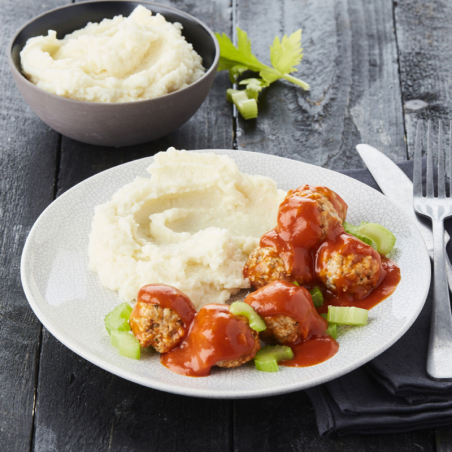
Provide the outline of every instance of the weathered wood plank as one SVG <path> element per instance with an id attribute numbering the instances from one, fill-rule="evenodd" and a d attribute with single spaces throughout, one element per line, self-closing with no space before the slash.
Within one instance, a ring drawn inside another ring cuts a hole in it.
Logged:
<path id="1" fill-rule="evenodd" d="M 434 430 L 435 436 L 436 452 L 452 452 L 452 443 L 451 426 L 447 427 L 439 428 Z"/>
<path id="2" fill-rule="evenodd" d="M 230 433 L 233 404 L 229 401 L 214 401 L 176 396 L 142 387 L 114 376 L 81 359 L 63 346 L 44 329 L 43 336 L 35 425 L 34 451 L 59 450 L 125 450 L 185 451 L 198 450 L 214 451 L 230 449 Z M 216 148 L 232 148 L 233 135 L 231 106 L 225 101 L 225 93 L 229 84 L 227 74 L 221 74 L 215 80 L 213 88 L 206 101 L 191 120 L 171 135 L 149 144 L 119 149 L 90 146 L 63 137 L 58 186 L 58 195 L 82 180 L 103 170 L 122 163 L 154 154 L 171 146 L 189 149 Z M 204 20 L 213 30 L 231 32 L 231 10 L 228 0 L 205 2 L 201 0 L 193 3 L 162 1 Z"/>
<path id="3" fill-rule="evenodd" d="M 19 451 L 27 450 L 30 446 L 33 418 L 36 376 L 37 372 L 41 325 L 31 310 L 23 293 L 20 281 L 20 257 L 25 240 L 34 221 L 46 206 L 52 201 L 56 156 L 58 145 L 58 134 L 46 126 L 35 116 L 22 99 L 11 77 L 6 57 L 6 46 L 17 28 L 43 10 L 57 6 L 64 2 L 57 0 L 43 2 L 23 1 L 19 6 L 16 1 L 3 0 L 0 21 L 0 39 L 5 46 L 0 58 L 0 89 L 2 99 L 0 106 L 0 274 L 0 442 L 2 450 Z"/>
<path id="4" fill-rule="evenodd" d="M 299 28 L 303 28 L 303 46 L 305 56 L 296 75 L 311 84 L 311 91 L 307 93 L 285 81 L 277 81 L 260 99 L 258 121 L 239 120 L 237 134 L 239 148 L 280 155 L 334 169 L 357 168 L 363 165 L 355 149 L 356 144 L 363 142 L 373 145 L 392 158 L 400 160 L 406 159 L 402 111 L 397 61 L 397 52 L 393 27 L 392 1 L 380 0 L 375 2 L 320 0 L 274 2 L 270 0 L 256 0 L 238 3 L 238 25 L 247 32 L 252 42 L 255 53 L 264 61 L 269 61 L 269 46 L 276 35 L 290 34 Z"/>
<path id="5" fill-rule="evenodd" d="M 409 2 L 394 2 L 394 12 L 396 23 L 396 31 L 399 54 L 401 85 L 405 117 L 405 124 L 410 159 L 414 154 L 414 143 L 417 120 L 433 119 L 433 129 L 436 133 L 438 120 L 443 120 L 448 124 L 452 117 L 452 86 L 451 73 L 452 65 L 451 60 L 452 38 L 452 3 L 447 0 L 440 0 L 433 2 L 425 2 L 418 0 L 413 0 Z M 452 452 L 452 428 L 445 427 L 435 430 L 437 452 Z"/>
<path id="6" fill-rule="evenodd" d="M 345 451 L 373 452 L 390 451 L 399 452 L 424 451 L 434 451 L 432 430 L 427 430 L 401 434 L 382 435 L 350 436 L 330 439 L 320 438 L 318 432 L 315 420 L 315 414 L 308 397 L 304 391 L 286 395 L 253 400 L 253 404 L 246 400 L 235 402 L 234 425 L 234 450 L 238 452 L 253 451 L 267 452 L 309 451 L 322 452 Z"/>
<path id="7" fill-rule="evenodd" d="M 452 37 L 452 3 L 447 0 L 440 0 L 433 2 L 425 2 L 418 0 L 413 0 L 409 2 L 395 2 L 396 31 L 399 53 L 401 84 L 409 153 L 412 158 L 414 151 L 414 145 L 415 129 L 418 119 L 431 119 L 436 132 L 436 122 L 441 119 L 448 124 L 452 117 L 452 83 L 451 76 L 452 66 L 451 59 Z"/>
<path id="8" fill-rule="evenodd" d="M 39 386 L 37 396 L 34 449 L 39 452 L 58 451 L 154 451 L 158 452 L 179 451 L 218 451 L 229 450 L 229 432 L 232 409 L 230 401 L 220 401 L 177 396 L 146 388 L 115 376 L 91 364 L 70 351 L 44 329 Z"/>

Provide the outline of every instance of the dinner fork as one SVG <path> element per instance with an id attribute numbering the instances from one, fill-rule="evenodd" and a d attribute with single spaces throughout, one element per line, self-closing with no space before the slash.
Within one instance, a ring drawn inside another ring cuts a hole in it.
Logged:
<path id="1" fill-rule="evenodd" d="M 422 121 L 418 121 L 415 144 L 413 187 L 413 198 L 414 208 L 416 212 L 431 219 L 432 223 L 434 252 L 433 259 L 434 268 L 433 287 L 433 303 L 429 344 L 427 362 L 427 372 L 433 379 L 452 379 L 452 319 L 447 280 L 445 262 L 444 220 L 452 215 L 452 202 L 450 194 L 452 187 L 452 183 L 449 184 L 449 196 L 446 196 L 446 189 L 445 174 L 446 158 L 443 151 L 442 134 L 442 123 L 439 121 L 438 144 L 438 196 L 434 195 L 433 164 L 433 154 L 431 138 L 431 122 L 428 120 L 427 133 L 427 162 L 426 197 L 423 196 L 421 147 Z M 451 144 L 448 150 L 452 180 Z"/>

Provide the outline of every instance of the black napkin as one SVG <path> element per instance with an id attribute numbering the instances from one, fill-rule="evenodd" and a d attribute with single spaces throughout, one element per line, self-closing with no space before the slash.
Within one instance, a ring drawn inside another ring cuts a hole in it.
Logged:
<path id="1" fill-rule="evenodd" d="M 452 424 L 452 382 L 440 382 L 430 379 L 426 372 L 426 364 L 432 304 L 432 294 L 430 290 L 426 303 L 418 318 L 406 334 L 388 350 L 366 365 L 342 377 L 320 386 L 307 390 L 315 409 L 320 436 L 326 436 L 333 433 L 339 435 L 405 432 L 422 428 L 428 428 Z M 347 170 L 344 173 L 376 189 L 378 187 L 368 170 Z M 413 162 L 404 162 L 398 166 L 412 179 Z M 452 233 L 450 222 L 445 227 Z"/>

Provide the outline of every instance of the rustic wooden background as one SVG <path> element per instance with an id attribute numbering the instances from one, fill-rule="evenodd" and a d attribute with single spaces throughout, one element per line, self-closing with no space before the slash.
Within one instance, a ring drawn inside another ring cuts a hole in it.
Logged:
<path id="1" fill-rule="evenodd" d="M 130 148 L 100 148 L 79 143 L 61 136 L 42 123 L 24 103 L 10 75 L 6 60 L 7 43 L 16 29 L 31 18 L 47 10 L 70 2 L 66 0 L 1 0 L 0 31 L 2 46 L 0 65 L 0 189 L 0 450 L 9 451 L 177 451 L 303 451 L 452 451 L 452 428 L 433 429 L 401 434 L 322 439 L 318 436 L 313 409 L 305 392 L 255 400 L 219 401 L 175 396 L 136 385 L 101 370 L 68 350 L 48 333 L 32 312 L 21 289 L 19 270 L 23 244 L 36 218 L 56 197 L 84 179 L 110 167 L 164 150 L 171 145 L 184 149 L 231 148 L 270 153 L 334 169 L 363 167 L 354 146 L 362 141 L 378 148 L 398 162 L 412 157 L 413 127 L 417 118 L 451 119 L 452 1 L 446 0 L 428 2 L 417 0 L 160 0 L 199 18 L 215 31 L 231 34 L 237 24 L 249 33 L 258 56 L 265 60 L 273 37 L 302 28 L 305 56 L 298 75 L 311 84 L 312 90 L 309 94 L 285 82 L 277 82 L 261 98 L 259 120 L 246 122 L 236 118 L 224 95 L 229 83 L 226 72 L 219 74 L 205 103 L 190 121 L 174 133 L 158 141 Z"/>

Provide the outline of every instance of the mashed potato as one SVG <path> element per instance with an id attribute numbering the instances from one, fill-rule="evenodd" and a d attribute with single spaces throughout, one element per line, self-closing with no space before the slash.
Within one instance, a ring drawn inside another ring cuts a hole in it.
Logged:
<path id="1" fill-rule="evenodd" d="M 176 287 L 189 296 L 198 309 L 207 303 L 223 303 L 240 289 L 249 287 L 248 281 L 244 279 L 242 271 L 248 256 L 259 243 L 261 235 L 273 228 L 276 223 L 278 207 L 285 196 L 285 192 L 276 188 L 276 183 L 267 177 L 242 174 L 231 158 L 214 154 L 179 151 L 172 148 L 156 155 L 154 163 L 148 168 L 151 178 L 138 177 L 131 183 L 123 187 L 114 194 L 111 200 L 96 208 L 89 243 L 90 269 L 98 273 L 102 284 L 108 288 L 119 292 L 120 298 L 126 301 L 134 300 L 140 288 L 148 283 L 163 283 Z"/>
<path id="2" fill-rule="evenodd" d="M 181 34 L 182 26 L 178 23 L 168 23 L 162 15 L 152 16 L 151 11 L 139 5 L 128 18 L 117 16 L 112 19 L 105 19 L 99 23 L 90 23 L 84 28 L 65 36 L 63 40 L 58 40 L 55 31 L 49 30 L 48 35 L 30 38 L 21 52 L 22 70 L 29 80 L 43 90 L 62 96 L 80 100 L 111 103 L 136 101 L 155 98 L 183 88 L 198 80 L 205 73 L 201 58 Z"/>

